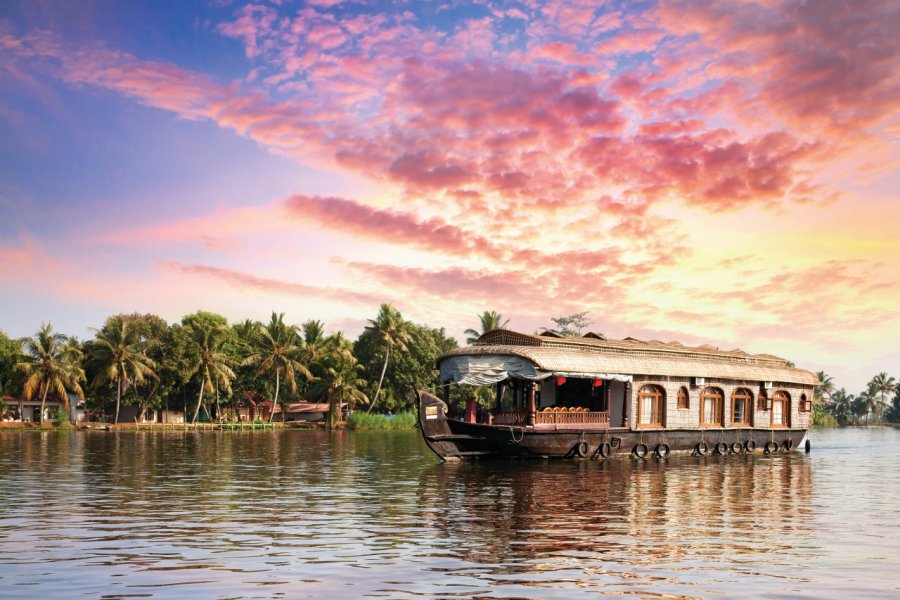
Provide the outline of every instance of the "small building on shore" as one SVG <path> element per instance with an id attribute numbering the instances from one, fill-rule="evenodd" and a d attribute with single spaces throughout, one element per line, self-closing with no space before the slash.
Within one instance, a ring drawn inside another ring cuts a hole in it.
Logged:
<path id="1" fill-rule="evenodd" d="M 138 420 L 138 416 L 140 411 L 140 407 L 135 405 L 120 406 L 119 423 L 141 423 L 145 424 L 154 423 L 185 423 L 184 410 L 164 409 L 157 409 L 149 408 L 144 411 L 143 419 Z M 110 421 L 113 416 L 109 416 Z"/>
<path id="2" fill-rule="evenodd" d="M 7 406 L 6 412 L 0 418 L 5 422 L 40 422 L 40 415 L 41 399 L 37 397 L 30 399 L 19 398 L 14 396 L 6 395 L 3 400 Z M 85 406 L 85 401 L 75 394 L 68 393 L 69 421 L 81 422 L 86 419 Z M 52 420 L 58 409 L 66 410 L 66 402 L 56 395 L 48 395 L 44 405 L 44 421 Z"/>

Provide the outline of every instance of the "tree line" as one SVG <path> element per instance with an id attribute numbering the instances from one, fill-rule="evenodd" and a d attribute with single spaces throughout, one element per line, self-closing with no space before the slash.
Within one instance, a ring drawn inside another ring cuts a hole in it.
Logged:
<path id="1" fill-rule="evenodd" d="M 900 423 L 900 381 L 884 372 L 878 373 L 867 383 L 866 388 L 857 394 L 848 393 L 845 388 L 837 389 L 832 377 L 820 370 L 817 374 L 819 382 L 814 395 L 814 422 L 818 425 L 844 426 L 851 425 L 867 425 L 871 422 L 876 423 Z"/>
<path id="2" fill-rule="evenodd" d="M 221 315 L 199 310 L 172 324 L 155 314 L 119 314 L 108 317 L 100 328 L 92 329 L 93 338 L 85 341 L 56 332 L 48 322 L 29 338 L 12 339 L 0 330 L 0 398 L 5 398 L 0 413 L 12 412 L 19 401 L 18 413 L 22 415 L 22 400 L 41 400 L 40 420 L 43 421 L 47 399 L 67 402 L 70 393 L 86 400 L 88 409 L 106 414 L 112 422 L 119 422 L 121 406 L 136 406 L 138 421 L 151 409 L 183 409 L 186 421 L 195 422 L 204 413 L 207 418 L 233 418 L 237 409 L 264 401 L 272 401 L 269 419 L 274 419 L 275 407 L 303 400 L 329 403 L 329 424 L 334 425 L 344 404 L 369 410 L 400 411 L 414 408 L 416 388 L 433 388 L 437 383 L 436 361 L 442 353 L 458 345 L 443 329 L 407 321 L 391 304 L 383 304 L 356 340 L 347 339 L 342 332 L 327 334 L 323 322 L 310 319 L 298 325 L 285 323 L 284 314 L 274 312 L 266 323 L 249 320 L 231 324 Z"/>

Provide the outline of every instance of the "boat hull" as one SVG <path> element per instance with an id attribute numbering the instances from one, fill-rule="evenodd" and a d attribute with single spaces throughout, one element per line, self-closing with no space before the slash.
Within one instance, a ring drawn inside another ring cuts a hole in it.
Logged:
<path id="1" fill-rule="evenodd" d="M 419 392 L 419 417 L 422 434 L 428 446 L 443 460 L 452 460 L 509 456 L 513 457 L 599 459 L 617 456 L 648 458 L 677 452 L 714 455 L 737 454 L 752 452 L 781 452 L 799 449 L 806 435 L 807 429 L 732 428 L 698 429 L 658 429 L 636 430 L 625 428 L 594 428 L 559 430 L 512 425 L 490 425 L 473 423 L 447 418 L 447 407 L 440 399 L 426 392 Z"/>

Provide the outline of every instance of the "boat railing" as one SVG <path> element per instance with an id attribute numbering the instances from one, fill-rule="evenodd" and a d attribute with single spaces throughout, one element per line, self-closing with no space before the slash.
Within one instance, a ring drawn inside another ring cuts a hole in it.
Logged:
<path id="1" fill-rule="evenodd" d="M 561 412 L 548 411 L 546 412 L 540 412 L 535 415 L 535 424 L 609 424 L 609 412 L 590 412 L 586 411 L 568 412 Z"/>
<path id="2" fill-rule="evenodd" d="M 507 411 L 494 414 L 492 420 L 493 424 L 500 425 L 521 425 L 525 423 L 526 419 L 526 415 L 524 411 Z"/>

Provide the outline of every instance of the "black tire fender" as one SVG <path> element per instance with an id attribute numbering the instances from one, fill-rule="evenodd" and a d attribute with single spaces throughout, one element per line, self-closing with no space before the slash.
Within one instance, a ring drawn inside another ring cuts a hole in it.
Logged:
<path id="1" fill-rule="evenodd" d="M 706 456 L 709 451 L 709 445 L 704 441 L 699 441 L 695 447 L 695 452 L 700 456 Z"/>
<path id="2" fill-rule="evenodd" d="M 767 454 L 777 453 L 779 448 L 778 444 L 773 441 L 770 441 L 765 444 L 764 451 Z"/>
<path id="3" fill-rule="evenodd" d="M 665 443 L 661 443 L 656 446 L 655 451 L 655 455 L 659 458 L 667 458 L 669 455 L 671 450 L 669 445 Z"/>
<path id="4" fill-rule="evenodd" d="M 727 454 L 728 450 L 728 445 L 724 442 L 718 442 L 714 447 L 714 453 L 717 455 L 723 455 Z"/>
<path id="5" fill-rule="evenodd" d="M 732 453 L 737 454 L 742 454 L 744 451 L 744 447 L 740 442 L 736 441 L 731 444 L 731 445 L 730 449 Z"/>
<path id="6" fill-rule="evenodd" d="M 590 449 L 587 441 L 582 440 L 575 445 L 574 450 L 575 453 L 578 457 L 583 458 L 587 457 Z"/>
<path id="7" fill-rule="evenodd" d="M 783 446 L 782 446 L 785 451 L 789 451 L 793 450 L 794 445 L 792 439 L 788 438 L 783 442 Z"/>
<path id="8" fill-rule="evenodd" d="M 599 445 L 598 450 L 599 455 L 604 458 L 608 458 L 612 452 L 612 445 L 608 442 L 604 442 Z"/>
<path id="9" fill-rule="evenodd" d="M 645 458 L 648 452 L 648 446 L 642 442 L 641 442 L 633 447 L 632 452 L 633 455 L 638 458 Z"/>
<path id="10" fill-rule="evenodd" d="M 745 441 L 744 448 L 746 452 L 752 452 L 756 450 L 757 446 L 756 442 L 752 439 Z"/>

